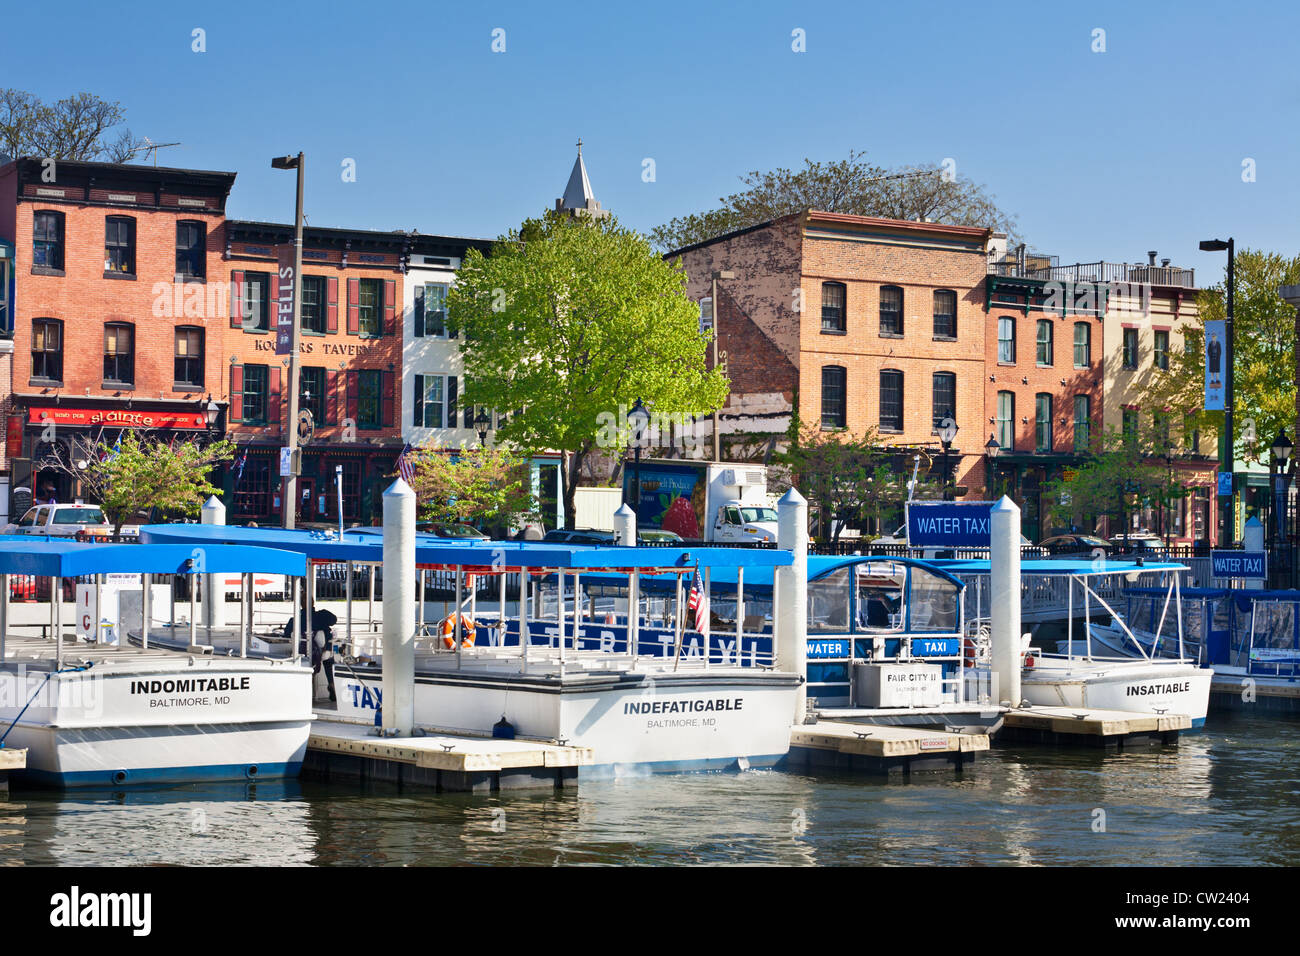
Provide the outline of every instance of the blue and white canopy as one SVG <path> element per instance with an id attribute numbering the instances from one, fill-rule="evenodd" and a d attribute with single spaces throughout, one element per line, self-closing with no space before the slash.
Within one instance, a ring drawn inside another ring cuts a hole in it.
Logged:
<path id="1" fill-rule="evenodd" d="M 150 574 L 235 573 L 252 572 L 304 576 L 307 570 L 303 554 L 263 547 L 210 544 L 122 544 L 80 543 L 62 539 L 34 539 L 29 536 L 2 536 L 0 540 L 0 574 L 22 574 L 50 577 L 70 577 L 107 573 Z"/>

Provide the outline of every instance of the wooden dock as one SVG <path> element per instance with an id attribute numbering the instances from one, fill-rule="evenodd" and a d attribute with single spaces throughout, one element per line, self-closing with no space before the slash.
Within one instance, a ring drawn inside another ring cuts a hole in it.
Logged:
<path id="1" fill-rule="evenodd" d="M 1120 751 L 1128 749 L 1176 744 L 1180 731 L 1191 728 L 1191 717 L 1171 713 L 1164 715 L 1050 706 L 1036 706 L 1028 709 L 1013 709 L 1006 714 L 998 741 L 1040 743 L 1058 746 L 1081 746 Z"/>
<path id="2" fill-rule="evenodd" d="M 1211 711 L 1255 711 L 1276 714 L 1294 714 L 1300 711 L 1300 682 L 1270 683 L 1262 679 L 1256 679 L 1247 684 L 1248 678 L 1243 675 L 1221 675 L 1217 672 L 1212 679 L 1209 705 Z"/>
<path id="3" fill-rule="evenodd" d="M 490 738 L 430 730 L 420 737 L 376 737 L 373 725 L 329 719 L 319 719 L 313 722 L 303 766 L 304 776 L 328 780 L 380 781 L 450 792 L 488 793 L 506 789 L 557 788 L 576 785 L 578 768 L 592 763 L 593 753 L 590 748 L 555 745 L 531 740 Z"/>
<path id="4" fill-rule="evenodd" d="M 9 788 L 9 776 L 11 772 L 24 770 L 26 766 L 27 749 L 0 748 L 0 793 L 7 793 Z"/>
<path id="5" fill-rule="evenodd" d="M 973 762 L 977 753 L 989 750 L 989 736 L 981 734 L 960 734 L 901 726 L 889 726 L 819 720 L 817 724 L 793 726 L 791 733 L 791 746 L 785 769 L 800 771 L 836 770 L 884 775 L 929 771 L 958 769 Z"/>

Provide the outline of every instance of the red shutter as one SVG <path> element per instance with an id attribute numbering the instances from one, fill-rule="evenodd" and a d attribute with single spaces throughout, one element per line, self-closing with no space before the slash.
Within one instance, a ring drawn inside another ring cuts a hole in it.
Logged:
<path id="1" fill-rule="evenodd" d="M 326 320 L 326 332 L 338 332 L 338 281 L 336 277 L 328 277 L 326 291 L 327 297 Z"/>
<path id="2" fill-rule="evenodd" d="M 326 393 L 324 397 L 324 404 L 326 420 L 325 424 L 338 424 L 339 372 L 332 370 L 326 370 Z"/>
<path id="3" fill-rule="evenodd" d="M 385 280 L 384 285 L 383 326 L 385 336 L 390 336 L 398 334 L 395 316 L 395 300 L 396 296 L 395 289 L 396 285 L 395 280 Z"/>
<path id="4" fill-rule="evenodd" d="M 231 423 L 242 422 L 243 365 L 232 365 L 230 376 L 230 401 L 228 418 Z"/>
<path id="5" fill-rule="evenodd" d="M 346 398 L 346 415 L 356 426 L 359 413 L 359 375 L 357 371 L 347 371 L 346 376 L 347 393 Z"/>
<path id="6" fill-rule="evenodd" d="M 359 328 L 359 279 L 351 278 L 347 280 L 348 292 L 347 319 L 347 334 L 357 335 Z"/>
<path id="7" fill-rule="evenodd" d="M 230 328 L 241 328 L 243 324 L 242 311 L 242 304 L 244 289 L 245 273 L 241 270 L 231 272 L 230 295 Z"/>
<path id="8" fill-rule="evenodd" d="M 280 427 L 283 420 L 281 405 L 281 368 L 277 365 L 268 367 L 267 412 L 267 423 L 273 426 Z"/>
<path id="9" fill-rule="evenodd" d="M 269 294 L 270 298 L 269 313 L 269 329 L 274 332 L 278 330 L 279 320 L 279 307 L 280 279 L 277 271 L 273 271 L 270 277 Z"/>
<path id="10" fill-rule="evenodd" d="M 395 389 L 396 385 L 394 372 L 386 371 L 382 373 L 382 427 L 392 427 L 394 423 L 394 414 L 396 402 Z"/>

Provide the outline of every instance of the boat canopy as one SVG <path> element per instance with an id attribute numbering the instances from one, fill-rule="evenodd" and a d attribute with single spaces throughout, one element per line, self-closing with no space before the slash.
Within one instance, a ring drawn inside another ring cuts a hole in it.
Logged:
<path id="1" fill-rule="evenodd" d="M 23 574 L 51 577 L 71 577 L 106 573 L 151 574 L 173 574 L 250 572 L 273 573 L 302 577 L 307 572 L 303 554 L 263 547 L 203 544 L 134 544 L 80 543 L 67 540 L 36 540 L 28 536 L 4 536 L 0 541 L 0 574 Z"/>
<path id="2" fill-rule="evenodd" d="M 1030 559 L 1020 561 L 1021 575 L 1088 577 L 1140 573 L 1159 573 L 1191 570 L 1187 566 L 1176 562 L 1075 559 Z M 992 562 L 988 559 L 934 559 L 929 562 L 931 566 L 944 569 L 954 574 L 989 574 Z"/>

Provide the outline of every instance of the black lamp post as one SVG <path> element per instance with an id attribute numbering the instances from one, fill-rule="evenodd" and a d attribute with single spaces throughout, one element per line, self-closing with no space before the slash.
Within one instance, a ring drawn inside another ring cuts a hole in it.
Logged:
<path id="1" fill-rule="evenodd" d="M 632 504 L 633 510 L 637 517 L 637 524 L 639 528 L 639 505 L 641 497 L 640 469 L 641 443 L 651 417 L 639 397 L 633 407 L 628 413 L 627 418 L 634 450 L 635 469 L 634 474 L 634 498 Z"/>
<path id="2" fill-rule="evenodd" d="M 220 412 L 220 408 L 210 394 L 208 400 L 203 406 L 206 419 L 206 429 L 210 440 L 215 436 L 216 428 Z"/>
<path id="3" fill-rule="evenodd" d="M 992 433 L 987 443 L 985 443 L 984 448 L 987 459 L 987 482 L 988 492 L 990 496 L 995 493 L 994 488 L 994 464 L 1001 447 Z"/>
<path id="4" fill-rule="evenodd" d="M 1226 315 L 1224 353 L 1225 367 L 1223 471 L 1232 475 L 1234 468 L 1233 427 L 1234 381 L 1233 337 L 1234 319 L 1235 242 L 1231 236 L 1226 242 L 1218 239 L 1201 241 L 1199 245 L 1200 251 L 1228 251 Z M 1221 521 L 1223 529 L 1218 546 L 1223 547 L 1231 544 L 1234 535 L 1233 520 L 1233 496 L 1231 492 L 1221 503 Z"/>
<path id="5" fill-rule="evenodd" d="M 1294 446 L 1282 428 L 1272 443 L 1272 454 L 1270 462 L 1270 511 L 1272 515 L 1272 529 L 1270 550 L 1273 554 L 1272 566 L 1276 571 L 1285 573 L 1287 569 L 1285 561 L 1280 561 L 1286 537 L 1286 515 L 1288 495 L 1284 492 L 1279 496 L 1278 489 L 1278 480 L 1283 477 Z"/>
<path id="6" fill-rule="evenodd" d="M 948 459 L 951 446 L 959 429 L 951 415 L 942 419 L 938 428 L 942 449 L 941 471 L 943 483 L 942 496 L 944 500 L 955 500 L 955 491 L 949 480 Z"/>
<path id="7" fill-rule="evenodd" d="M 486 438 L 490 427 L 491 421 L 490 417 L 483 408 L 480 408 L 474 420 L 474 425 L 480 439 L 480 444 L 481 448 L 486 448 Z"/>
<path id="8" fill-rule="evenodd" d="M 1172 507 L 1172 443 L 1166 439 L 1165 446 L 1165 458 L 1167 469 L 1167 482 L 1165 492 L 1164 534 L 1166 554 L 1170 547 L 1170 522 Z"/>

